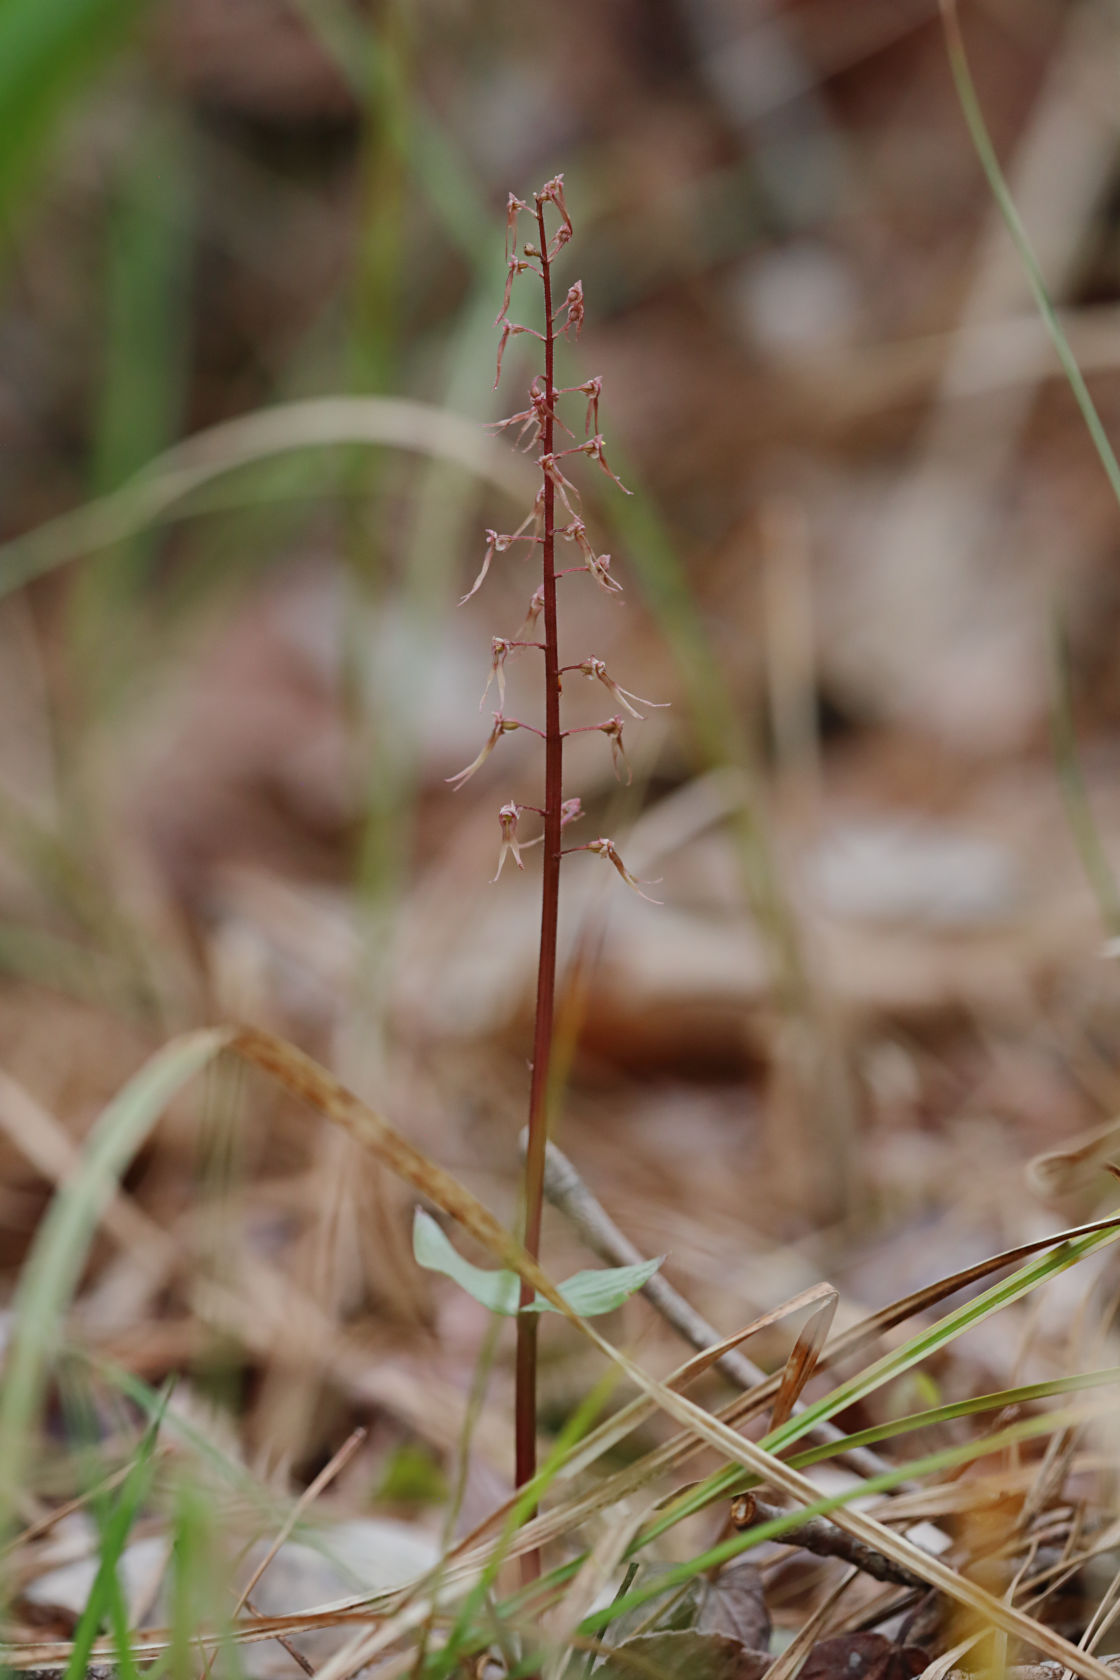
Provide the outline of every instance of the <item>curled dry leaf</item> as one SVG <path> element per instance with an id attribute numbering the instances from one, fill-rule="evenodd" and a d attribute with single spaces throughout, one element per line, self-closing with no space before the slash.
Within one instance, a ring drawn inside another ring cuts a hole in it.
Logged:
<path id="1" fill-rule="evenodd" d="M 765 1652 L 770 1648 L 771 1624 L 766 1602 L 762 1575 L 754 1564 L 746 1563 L 723 1571 L 713 1580 L 706 1583 L 696 1623 L 698 1631 L 728 1636 L 754 1651 Z"/>

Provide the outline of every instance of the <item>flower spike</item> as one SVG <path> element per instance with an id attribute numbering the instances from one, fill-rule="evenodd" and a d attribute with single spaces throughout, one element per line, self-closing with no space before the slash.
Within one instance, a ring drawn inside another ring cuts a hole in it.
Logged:
<path id="1" fill-rule="evenodd" d="M 451 784 L 456 792 L 460 790 L 488 758 L 500 738 L 504 734 L 525 726 L 514 720 L 506 720 L 500 711 L 494 714 L 494 723 L 489 737 L 474 761 L 458 773 L 445 779 L 447 783 Z"/>

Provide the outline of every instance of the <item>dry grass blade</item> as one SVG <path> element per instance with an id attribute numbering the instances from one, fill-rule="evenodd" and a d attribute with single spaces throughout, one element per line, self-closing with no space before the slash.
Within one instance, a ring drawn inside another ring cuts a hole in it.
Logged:
<path id="1" fill-rule="evenodd" d="M 136 1151 L 174 1096 L 215 1058 L 230 1038 L 226 1030 L 202 1030 L 173 1040 L 147 1062 L 104 1110 L 90 1136 L 79 1172 L 63 1183 L 38 1231 L 21 1276 L 14 1307 L 14 1329 L 5 1361 L 4 1383 L 0 1398 L 0 1529 L 6 1527 L 28 1455 L 29 1438 L 45 1386 L 49 1362 L 57 1349 L 65 1313 L 80 1278 L 92 1236 Z"/>
<path id="2" fill-rule="evenodd" d="M 569 1500 L 525 1527 L 542 1543 L 559 1537 L 597 1512 L 621 1502 L 653 1478 L 662 1463 L 659 1452 L 648 1456 L 658 1461 L 646 1474 L 640 1470 L 646 1459 Z M 624 1405 L 616 1414 L 591 1432 L 571 1452 L 552 1480 L 554 1488 L 579 1480 L 590 1466 L 643 1423 L 656 1409 L 656 1402 L 648 1396 L 642 1396 Z M 743 1340 L 834 1293 L 830 1285 L 818 1284 L 790 1299 L 685 1362 L 665 1379 L 666 1386 L 681 1391 Z M 501 1530 L 517 1500 L 512 1496 L 459 1542 L 449 1560 L 472 1565 L 485 1556 L 486 1539 Z"/>
<path id="3" fill-rule="evenodd" d="M 649 1376 L 572 1311 L 550 1281 L 485 1207 L 316 1063 L 280 1039 L 255 1029 L 244 1028 L 176 1041 L 156 1064 L 170 1068 L 180 1083 L 187 1065 L 182 1047 L 189 1046 L 188 1063 L 196 1067 L 223 1047 L 266 1072 L 331 1120 L 343 1126 L 394 1171 L 464 1225 L 502 1264 L 511 1267 L 551 1302 L 658 1407 L 677 1420 L 686 1434 L 672 1445 L 674 1452 L 648 1454 L 648 1461 L 667 1463 L 705 1444 L 803 1505 L 819 1504 L 817 1488 L 799 1472 L 738 1434 L 725 1419 L 711 1416 L 668 1385 Z M 1105 1666 L 1020 1611 L 1004 1604 L 913 1544 L 862 1513 L 836 1507 L 833 1520 L 840 1527 L 979 1614 L 990 1625 L 1027 1640 L 1087 1680 L 1113 1680 Z M 366 1662 L 431 1613 L 427 1598 L 418 1597 L 357 1643 L 344 1660 L 342 1652 L 326 1666 L 321 1680 L 345 1680 L 349 1662 Z M 950 1293 L 962 1277 L 978 1275 L 1062 1240 L 1052 1238 L 1017 1250 L 935 1287 L 935 1292 Z M 265 1638 L 307 1626 L 310 1618 L 277 1618 L 241 1631 L 244 1638 Z M 4 1653 L 6 1661 L 28 1667 L 33 1648 L 40 1661 L 51 1661 L 42 1646 Z M 516 1538 L 513 1551 L 540 1544 L 541 1525 L 529 1523 Z M 1115 1233 L 1116 1219 L 1096 1223 L 1063 1236 Z M 561 1513 L 561 1527 L 570 1526 L 584 1502 L 575 1500 Z M 719 1355 L 720 1346 L 687 1363 L 693 1372 Z M 475 1561 L 459 1557 L 454 1575 L 461 1581 Z M 875 1317 L 875 1322 L 905 1316 L 901 1305 Z M 370 1600 L 352 1602 L 353 1613 L 371 1614 Z M 822 1284 L 814 1294 L 818 1303 L 831 1292 Z M 449 1571 L 440 1590 L 452 1587 Z M 928 1299 L 932 1291 L 908 1299 Z M 856 1332 L 867 1339 L 867 1325 Z"/>
<path id="4" fill-rule="evenodd" d="M 648 1510 L 648 1505 L 619 1506 L 609 1514 L 603 1531 L 592 1547 L 549 1622 L 547 1635 L 554 1649 L 545 1666 L 543 1680 L 559 1680 L 569 1658 L 571 1644 L 584 1617 L 591 1611 L 597 1598 L 608 1584 L 640 1527 Z"/>
<path id="5" fill-rule="evenodd" d="M 912 1571 L 915 1575 L 977 1613 L 986 1624 L 1028 1641 L 1087 1680 L 1108 1680 L 1111 1671 L 1044 1625 L 1004 1603 L 910 1541 L 864 1514 L 838 1505 L 831 1510 L 834 1522 L 841 1528 Z M 647 1392 L 658 1397 L 664 1409 L 732 1462 L 736 1462 L 806 1506 L 819 1503 L 819 1490 L 799 1472 L 734 1432 L 727 1424 L 707 1414 L 684 1397 L 673 1394 L 637 1368 L 624 1354 L 612 1349 L 611 1355 Z"/>
<path id="6" fill-rule="evenodd" d="M 112 494 L 51 520 L 27 534 L 0 546 L 0 598 L 35 578 L 86 553 L 118 543 L 171 514 L 177 504 L 212 481 L 238 469 L 296 450 L 362 444 L 420 452 L 462 466 L 515 497 L 524 493 L 527 471 L 520 459 L 496 447 L 471 419 L 429 404 L 397 398 L 337 396 L 278 405 L 218 425 L 187 440 L 149 464 L 140 475 Z"/>
<path id="7" fill-rule="evenodd" d="M 239 1597 L 234 1614 L 245 1605 L 257 1584 L 295 1527 L 300 1518 L 337 1476 L 369 1434 L 365 1426 L 356 1428 L 304 1491 L 293 1506 L 288 1518 L 255 1569 Z"/>
<path id="8" fill-rule="evenodd" d="M 780 1653 L 767 1673 L 766 1680 L 790 1680 L 800 1667 L 822 1631 L 828 1624 L 836 1606 L 857 1577 L 858 1572 L 854 1568 L 847 1570 L 822 1601 L 801 1625 L 785 1650 Z"/>
<path id="9" fill-rule="evenodd" d="M 626 1237 L 582 1179 L 571 1160 L 551 1141 L 546 1152 L 545 1193 L 597 1255 L 611 1265 L 632 1265 L 644 1259 L 639 1249 Z M 642 1293 L 687 1342 L 701 1350 L 721 1342 L 717 1330 L 658 1272 L 643 1285 Z M 724 1375 L 744 1389 L 758 1394 L 758 1385 L 775 1382 L 736 1347 L 722 1352 L 718 1364 Z M 878 1475 L 888 1466 L 872 1452 L 858 1447 L 846 1457 L 852 1469 L 864 1476 Z M 816 1425 L 813 1437 L 828 1442 L 839 1440 L 842 1432 L 827 1421 Z M 718 772 L 703 780 L 722 788 L 726 773 Z M 646 817 L 634 832 L 638 834 L 650 819 Z M 797 1406 L 798 1387 L 791 1404 Z M 674 796 L 662 805 L 674 803 Z"/>
<path id="10" fill-rule="evenodd" d="M 0 1070 L 0 1129 L 25 1159 L 57 1188 L 81 1170 L 81 1151 L 56 1117 L 39 1103 L 24 1086 L 5 1071 Z M 101 1225 L 122 1247 L 133 1250 L 146 1269 L 156 1264 L 164 1268 L 176 1259 L 176 1246 L 161 1226 L 147 1216 L 120 1187 L 114 1188 L 101 1215 Z"/>
<path id="11" fill-rule="evenodd" d="M 825 1365 L 849 1359 L 899 1324 L 938 1305 L 953 1294 L 1033 1256 L 1088 1236 L 1115 1230 L 1120 1226 L 1120 1213 L 1071 1228 L 1007 1250 L 946 1276 L 903 1297 L 872 1314 L 838 1336 L 822 1357 Z M 721 1414 L 728 1422 L 741 1421 L 777 1389 L 781 1378 L 775 1374 L 769 1381 L 765 1392 L 758 1390 L 733 1402 Z"/>
<path id="12" fill-rule="evenodd" d="M 771 1429 L 777 1429 L 791 1416 L 802 1391 L 818 1365 L 821 1353 L 833 1321 L 839 1298 L 838 1292 L 833 1290 L 815 1311 L 800 1332 L 783 1369 L 780 1386 L 772 1408 Z"/>
<path id="13" fill-rule="evenodd" d="M 450 1174 L 438 1167 L 315 1061 L 282 1039 L 257 1028 L 237 1028 L 226 1042 L 228 1050 L 267 1073 L 288 1090 L 347 1131 L 407 1183 L 454 1218 L 504 1266 L 515 1271 L 570 1321 L 585 1328 L 585 1322 L 576 1314 L 549 1278 L 494 1216 Z"/>

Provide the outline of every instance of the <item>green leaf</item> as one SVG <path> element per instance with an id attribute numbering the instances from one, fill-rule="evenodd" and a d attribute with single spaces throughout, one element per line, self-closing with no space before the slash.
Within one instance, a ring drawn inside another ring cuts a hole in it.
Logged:
<path id="1" fill-rule="evenodd" d="M 559 1292 L 573 1309 L 584 1317 L 592 1317 L 614 1310 L 644 1286 L 662 1265 L 664 1255 L 634 1265 L 582 1271 L 573 1275 L 559 1286 Z M 539 1297 L 529 1311 L 557 1310 Z"/>
<path id="2" fill-rule="evenodd" d="M 416 1260 L 424 1268 L 448 1276 L 489 1310 L 511 1317 L 519 1311 L 520 1281 L 515 1273 L 505 1270 L 486 1271 L 464 1260 L 451 1245 L 438 1223 L 422 1209 L 416 1208 L 413 1231 L 413 1249 Z M 576 1312 L 587 1318 L 615 1310 L 650 1279 L 662 1264 L 663 1256 L 636 1265 L 578 1272 L 559 1286 L 559 1292 Z M 526 1310 L 534 1312 L 557 1311 L 539 1295 Z"/>

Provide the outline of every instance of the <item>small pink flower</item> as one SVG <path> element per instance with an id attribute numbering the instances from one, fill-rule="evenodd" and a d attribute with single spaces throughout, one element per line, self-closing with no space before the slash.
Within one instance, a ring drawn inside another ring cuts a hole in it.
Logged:
<path id="1" fill-rule="evenodd" d="M 640 719 L 643 715 L 631 701 L 654 709 L 669 706 L 669 703 L 652 702 L 622 688 L 609 674 L 602 660 L 591 655 L 572 668 L 591 678 L 596 678 L 601 681 L 615 699 L 633 716 Z"/>
<path id="2" fill-rule="evenodd" d="M 642 886 L 646 884 L 659 884 L 655 882 L 641 882 L 625 865 L 613 841 L 607 837 L 601 837 L 581 847 L 572 850 L 585 850 L 606 857 L 625 882 L 629 886 L 641 897 L 651 903 L 659 904 L 663 901 L 653 899 L 642 891 Z"/>
<path id="3" fill-rule="evenodd" d="M 561 830 L 584 815 L 579 795 L 563 800 L 561 808 Z"/>
<path id="4" fill-rule="evenodd" d="M 601 395 L 602 381 L 601 376 L 595 376 L 576 388 L 587 396 L 588 404 L 585 422 L 585 432 L 590 433 L 594 431 L 597 435 L 599 428 L 599 403 Z"/>
<path id="5" fill-rule="evenodd" d="M 494 555 L 507 552 L 516 542 L 535 542 L 537 527 L 540 522 L 543 499 L 539 491 L 533 510 L 513 533 L 500 533 L 486 527 L 487 547 L 481 569 L 470 589 L 459 601 L 459 605 L 463 605 L 472 598 L 484 582 Z M 534 526 L 533 534 L 526 534 L 526 527 Z"/>
<path id="6" fill-rule="evenodd" d="M 608 552 L 597 556 L 593 555 L 587 560 L 587 568 L 598 585 L 607 593 L 617 593 L 622 592 L 623 586 L 609 574 L 611 556 Z"/>
<path id="7" fill-rule="evenodd" d="M 490 735 L 480 752 L 472 763 L 456 774 L 445 779 L 456 791 L 460 790 L 482 765 L 490 755 L 502 735 L 525 726 L 514 720 L 506 720 L 499 710 L 494 715 L 494 722 Z"/>
<path id="8" fill-rule="evenodd" d="M 524 325 L 507 321 L 502 322 L 502 328 L 497 355 L 496 374 L 492 389 L 496 390 L 500 382 L 502 364 L 506 346 L 510 337 L 522 334 L 526 334 L 535 338 L 543 343 L 543 335 L 536 330 Z"/>
<path id="9" fill-rule="evenodd" d="M 494 637 L 491 642 L 492 660 L 487 682 L 478 706 L 481 711 L 492 684 L 496 681 L 499 702 L 499 706 L 504 704 L 506 688 L 505 669 L 505 661 L 514 646 L 509 640 L 501 637 Z"/>
<path id="10" fill-rule="evenodd" d="M 528 205 L 519 200 L 512 192 L 508 194 L 507 209 L 506 236 L 506 257 L 510 256 L 516 247 L 517 221 L 520 213 L 528 210 Z"/>
<path id="11" fill-rule="evenodd" d="M 604 441 L 601 434 L 597 433 L 584 443 L 577 446 L 578 452 L 585 453 L 600 466 L 605 473 L 628 495 L 633 493 L 622 482 L 610 468 L 605 458 L 603 447 Z"/>
<path id="12" fill-rule="evenodd" d="M 616 778 L 620 781 L 624 780 L 628 786 L 633 781 L 633 772 L 625 751 L 622 738 L 623 720 L 620 716 L 615 716 L 594 727 L 604 733 L 610 741 L 612 764 Z"/>
<path id="13" fill-rule="evenodd" d="M 550 258 L 572 238 L 573 226 L 564 199 L 562 174 L 558 174 L 543 187 L 534 197 L 538 208 L 545 202 L 552 202 L 562 218 L 562 224 L 553 239 L 550 249 Z"/>
<path id="14" fill-rule="evenodd" d="M 491 562 L 495 553 L 499 551 L 499 545 L 508 546 L 505 537 L 500 535 L 488 527 L 485 532 L 487 539 L 487 546 L 481 568 L 473 584 L 466 594 L 460 598 L 459 605 L 463 605 L 475 595 L 487 577 Z"/>
<path id="15" fill-rule="evenodd" d="M 535 376 L 529 391 L 530 407 L 500 421 L 489 423 L 488 428 L 498 434 L 515 425 L 521 426 L 517 445 L 527 451 L 538 443 L 543 433 L 546 419 L 550 418 L 570 437 L 574 435 L 547 403 L 539 384 L 539 376 Z"/>
<path id="16" fill-rule="evenodd" d="M 558 315 L 562 310 L 566 311 L 564 323 L 560 332 L 570 339 L 573 334 L 578 340 L 583 325 L 585 310 L 582 281 L 577 281 L 569 289 L 564 302 L 554 314 Z"/>
<path id="17" fill-rule="evenodd" d="M 491 884 L 495 883 L 501 875 L 507 856 L 512 856 L 517 868 L 523 871 L 525 867 L 521 857 L 521 848 L 517 835 L 517 827 L 521 809 L 516 803 L 510 802 L 500 808 L 498 815 L 501 833 L 501 844 L 496 874 L 491 880 Z"/>
<path id="18" fill-rule="evenodd" d="M 562 528 L 558 533 L 570 541 L 575 542 L 584 558 L 586 567 L 598 585 L 608 593 L 622 592 L 622 585 L 609 575 L 610 554 L 596 555 L 586 535 L 586 528 L 582 520 L 575 516 L 568 526 Z"/>
<path id="19" fill-rule="evenodd" d="M 513 255 L 508 260 L 506 281 L 502 307 L 494 322 L 495 328 L 505 321 L 511 301 L 513 283 L 515 278 L 529 271 L 540 272 L 532 262 Z"/>
<path id="20" fill-rule="evenodd" d="M 512 640 L 520 642 L 533 639 L 540 616 L 544 609 L 544 591 L 543 585 L 537 587 L 531 599 L 525 620 Z"/>
<path id="21" fill-rule="evenodd" d="M 577 504 L 580 500 L 578 489 L 564 475 L 557 463 L 557 455 L 553 453 L 541 455 L 538 459 L 538 464 L 547 478 L 551 480 L 565 506 L 574 519 L 578 518 L 576 511 L 572 504 L 572 497 Z"/>

